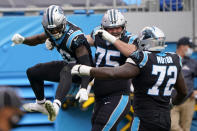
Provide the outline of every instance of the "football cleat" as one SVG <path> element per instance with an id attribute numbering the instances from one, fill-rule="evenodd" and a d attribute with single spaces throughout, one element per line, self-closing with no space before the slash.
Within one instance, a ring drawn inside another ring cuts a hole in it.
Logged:
<path id="1" fill-rule="evenodd" d="M 25 111 L 30 112 L 40 112 L 46 115 L 48 115 L 48 112 L 45 107 L 44 104 L 32 103 L 27 103 L 22 106 L 23 107 Z"/>
<path id="2" fill-rule="evenodd" d="M 45 107 L 48 112 L 48 117 L 49 121 L 55 121 L 56 117 L 58 113 L 58 110 L 56 109 L 51 101 L 47 100 L 45 103 Z"/>

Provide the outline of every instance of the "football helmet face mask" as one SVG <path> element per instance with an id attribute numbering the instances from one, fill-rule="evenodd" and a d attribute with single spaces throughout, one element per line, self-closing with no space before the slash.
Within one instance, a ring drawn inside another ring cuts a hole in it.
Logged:
<path id="1" fill-rule="evenodd" d="M 66 18 L 64 14 L 64 13 L 63 9 L 59 6 L 55 5 L 52 5 L 48 7 L 45 11 L 43 17 L 42 23 L 43 27 L 47 33 L 56 39 L 59 39 L 63 34 L 65 28 Z"/>
<path id="2" fill-rule="evenodd" d="M 139 38 L 138 47 L 140 50 L 155 51 L 160 51 L 164 50 L 167 45 L 165 45 L 165 36 L 163 32 L 163 31 L 158 28 L 154 26 L 150 27 L 146 27 L 142 29 L 138 37 Z"/>
<path id="3" fill-rule="evenodd" d="M 104 15 L 102 19 L 102 23 L 101 24 L 102 28 L 106 30 L 107 29 L 118 29 L 118 27 L 122 27 L 122 30 L 116 30 L 119 32 L 113 32 L 112 35 L 120 37 L 123 32 L 126 28 L 126 22 L 125 18 L 119 10 L 115 9 L 111 9 L 107 11 Z"/>

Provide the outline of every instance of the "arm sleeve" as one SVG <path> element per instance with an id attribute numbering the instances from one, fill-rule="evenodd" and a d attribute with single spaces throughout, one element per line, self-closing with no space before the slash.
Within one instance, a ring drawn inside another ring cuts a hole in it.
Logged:
<path id="1" fill-rule="evenodd" d="M 66 41 L 66 48 L 71 51 L 75 50 L 80 44 L 80 43 L 84 43 L 80 41 L 84 39 L 82 38 L 85 38 L 84 34 L 81 30 L 77 30 L 75 31 L 70 35 Z"/>
<path id="2" fill-rule="evenodd" d="M 91 33 L 91 36 L 94 41 L 95 41 L 95 32 L 100 29 L 101 29 L 101 26 L 96 26 L 98 27 L 95 27 Z"/>
<path id="3" fill-rule="evenodd" d="M 77 36 L 73 39 L 73 40 L 71 44 L 70 49 L 75 52 L 76 49 L 82 45 L 86 45 L 87 44 L 86 40 L 87 41 L 84 35 L 82 34 Z"/>
<path id="4" fill-rule="evenodd" d="M 83 64 L 81 65 L 86 65 L 91 66 L 91 59 L 89 55 L 87 55 L 89 54 L 78 57 L 78 63 Z M 89 76 L 82 76 L 81 79 L 81 88 L 83 88 L 87 89 L 88 85 L 91 80 L 91 77 Z"/>
<path id="5" fill-rule="evenodd" d="M 131 35 L 129 38 L 128 44 L 133 44 L 134 41 L 137 37 L 137 35 Z"/>
<path id="6" fill-rule="evenodd" d="M 145 52 L 141 51 L 137 50 L 138 51 L 133 52 L 129 57 L 126 62 L 137 66 L 140 68 L 142 68 L 146 63 L 148 59 L 147 60 L 148 54 Z"/>
<path id="7" fill-rule="evenodd" d="M 91 51 L 89 47 L 90 47 L 88 43 L 87 42 L 88 41 L 84 41 L 84 44 L 85 46 L 82 46 L 80 47 L 76 50 L 77 62 L 78 63 L 83 65 L 92 66 L 93 64 L 91 53 Z M 89 76 L 82 76 L 81 79 L 81 88 L 83 88 L 87 89 L 89 83 L 91 79 L 91 77 Z M 85 45 L 85 43 L 87 43 L 87 45 Z"/>
<path id="8" fill-rule="evenodd" d="M 180 73 L 182 69 L 182 57 L 175 53 L 172 53 L 172 54 L 175 59 L 174 60 L 176 61 L 178 69 L 178 72 L 176 73 Z"/>

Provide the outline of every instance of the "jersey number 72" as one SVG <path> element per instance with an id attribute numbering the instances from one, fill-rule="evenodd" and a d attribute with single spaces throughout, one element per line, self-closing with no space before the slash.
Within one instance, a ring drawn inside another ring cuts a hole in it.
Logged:
<path id="1" fill-rule="evenodd" d="M 175 66 L 163 66 L 153 65 L 152 71 L 152 75 L 156 75 L 158 76 L 158 80 L 157 81 L 152 88 L 148 90 L 148 94 L 151 95 L 159 95 L 159 88 L 162 84 L 163 83 L 165 78 L 168 77 L 170 77 L 167 82 L 164 88 L 164 92 L 163 95 L 166 96 L 170 96 L 172 91 L 172 89 L 170 89 L 171 85 L 174 85 L 176 81 L 177 77 L 177 67 Z"/>

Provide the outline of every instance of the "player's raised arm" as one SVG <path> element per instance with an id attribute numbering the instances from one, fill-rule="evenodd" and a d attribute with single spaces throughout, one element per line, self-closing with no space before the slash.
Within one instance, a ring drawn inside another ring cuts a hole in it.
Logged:
<path id="1" fill-rule="evenodd" d="M 126 43 L 120 40 L 116 40 L 114 43 L 115 46 L 127 57 L 131 54 L 137 49 L 135 45 L 133 44 L 129 45 L 131 44 L 126 44 Z"/>
<path id="2" fill-rule="evenodd" d="M 129 44 L 124 42 L 119 39 L 117 39 L 117 38 L 106 31 L 104 30 L 98 30 L 94 33 L 100 35 L 103 39 L 108 41 L 113 44 L 116 48 L 119 48 L 117 49 L 121 51 L 120 52 L 124 54 L 124 56 L 125 56 L 127 57 L 135 51 L 136 51 L 137 47 L 136 49 L 136 45 L 133 44 Z"/>
<path id="3" fill-rule="evenodd" d="M 32 35 L 34 36 L 25 37 L 19 34 L 14 34 L 13 38 L 12 36 L 12 40 L 14 44 L 14 45 L 23 44 L 30 45 L 28 46 L 33 46 L 44 43 L 46 41 L 47 37 L 45 34 L 46 33 L 40 33 L 42 34 Z"/>
<path id="4" fill-rule="evenodd" d="M 86 35 L 86 38 L 90 46 L 94 46 L 94 41 L 92 37 L 90 36 L 92 35 Z"/>

